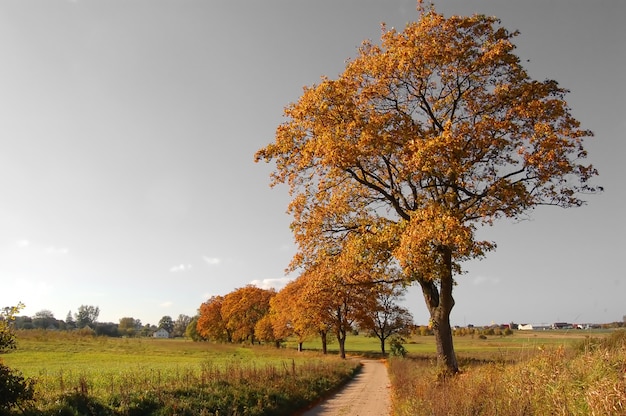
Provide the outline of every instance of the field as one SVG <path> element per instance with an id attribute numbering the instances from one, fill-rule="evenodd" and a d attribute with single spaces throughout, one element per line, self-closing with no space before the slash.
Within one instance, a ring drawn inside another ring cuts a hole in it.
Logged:
<path id="1" fill-rule="evenodd" d="M 326 394 L 350 378 L 358 368 L 357 363 L 313 352 L 298 353 L 294 350 L 269 347 L 195 343 L 187 340 L 140 338 L 115 338 L 84 336 L 66 332 L 36 331 L 23 331 L 17 333 L 18 349 L 1 357 L 5 364 L 36 380 L 36 402 L 31 414 L 46 415 L 72 414 L 107 415 L 274 415 L 289 414 Z"/>
<path id="2" fill-rule="evenodd" d="M 319 354 L 319 340 L 304 343 L 305 352 L 299 354 L 289 342 L 285 348 L 197 343 L 185 340 L 167 340 L 147 338 L 114 338 L 83 336 L 66 332 L 24 331 L 18 333 L 18 350 L 2 356 L 4 363 L 37 380 L 36 405 L 23 414 L 53 415 L 287 415 L 313 402 L 353 376 L 358 367 L 354 360 L 341 360 L 336 356 L 337 344 L 329 344 L 329 356 Z M 392 384 L 394 415 L 456 415 L 625 414 L 626 396 L 626 337 L 622 332 L 569 331 L 516 331 L 511 336 L 455 336 L 455 346 L 462 371 L 460 377 L 444 378 L 436 367 L 434 337 L 416 335 L 404 343 L 408 358 L 392 358 L 388 360 Z M 351 335 L 346 342 L 348 354 L 380 357 L 378 339 Z"/>

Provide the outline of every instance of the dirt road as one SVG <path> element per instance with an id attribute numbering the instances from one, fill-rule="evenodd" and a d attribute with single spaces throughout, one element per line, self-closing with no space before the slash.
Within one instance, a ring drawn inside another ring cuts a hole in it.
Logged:
<path id="1" fill-rule="evenodd" d="M 312 409 L 304 413 L 303 416 L 384 416 L 390 414 L 390 382 L 386 367 L 383 361 L 377 360 L 362 360 L 363 367 L 359 374 L 342 389 L 338 392 Z"/>

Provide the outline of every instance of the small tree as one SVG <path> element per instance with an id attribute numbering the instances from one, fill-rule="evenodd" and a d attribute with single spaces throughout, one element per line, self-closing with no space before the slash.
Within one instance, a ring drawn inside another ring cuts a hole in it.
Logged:
<path id="1" fill-rule="evenodd" d="M 73 317 L 71 310 L 69 310 L 67 316 L 66 315 L 65 325 L 66 329 L 70 330 L 71 329 L 75 329 L 76 327 L 76 323 Z"/>
<path id="2" fill-rule="evenodd" d="M 34 393 L 34 381 L 23 377 L 21 373 L 6 366 L 0 358 L 0 413 L 7 411 L 25 401 L 32 400 Z M 13 322 L 15 318 L 15 314 L 25 306 L 21 302 L 16 306 L 3 308 L 0 312 L 0 353 L 5 353 L 16 348 L 16 342 L 15 335 L 13 331 Z"/>
<path id="3" fill-rule="evenodd" d="M 397 304 L 404 292 L 404 288 L 398 284 L 390 283 L 379 283 L 376 292 L 377 296 L 375 308 L 365 312 L 364 318 L 360 324 L 363 329 L 367 329 L 380 340 L 381 352 L 384 356 L 386 352 L 385 344 L 387 339 L 394 335 L 407 335 L 413 323 L 413 318 L 410 312 L 406 308 L 402 307 Z"/>

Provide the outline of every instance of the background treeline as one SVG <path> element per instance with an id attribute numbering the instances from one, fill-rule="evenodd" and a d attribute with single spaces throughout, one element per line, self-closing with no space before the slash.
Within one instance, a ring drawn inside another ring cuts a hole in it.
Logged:
<path id="1" fill-rule="evenodd" d="M 118 323 L 98 321 L 100 310 L 98 306 L 86 305 L 81 305 L 76 313 L 68 312 L 65 320 L 57 319 L 50 310 L 40 310 L 32 316 L 16 316 L 11 324 L 15 329 L 22 330 L 40 329 L 49 330 L 77 330 L 87 334 L 102 336 L 119 337 L 152 336 L 157 329 L 162 328 L 168 331 L 170 337 L 185 337 L 188 327 L 195 318 L 182 314 L 175 319 L 166 315 L 161 318 L 158 325 L 148 324 L 143 324 L 140 319 L 129 317 L 120 318 Z"/>

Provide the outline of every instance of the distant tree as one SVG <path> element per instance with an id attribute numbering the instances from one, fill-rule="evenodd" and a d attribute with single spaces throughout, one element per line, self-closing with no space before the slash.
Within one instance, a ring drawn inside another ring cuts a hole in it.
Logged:
<path id="1" fill-rule="evenodd" d="M 33 326 L 36 328 L 46 329 L 50 327 L 54 327 L 54 328 L 58 327 L 57 322 L 55 318 L 53 313 L 49 310 L 43 310 L 36 312 L 32 319 Z"/>
<path id="2" fill-rule="evenodd" d="M 177 318 L 174 322 L 173 329 L 171 336 L 176 337 L 180 337 L 184 336 L 187 328 L 192 319 L 190 316 L 183 314 L 179 314 Z"/>
<path id="3" fill-rule="evenodd" d="M 186 329 L 185 333 L 185 337 L 186 337 L 196 342 L 199 341 L 206 340 L 203 336 L 199 334 L 197 328 L 199 318 L 198 314 L 191 319 L 191 320 Z"/>
<path id="4" fill-rule="evenodd" d="M 16 316 L 14 320 L 14 327 L 17 329 L 22 329 L 27 330 L 34 329 L 34 326 L 32 322 L 32 318 L 28 316 Z"/>
<path id="5" fill-rule="evenodd" d="M 139 331 L 139 335 L 143 337 L 147 337 L 152 335 L 158 328 L 154 325 L 152 325 L 148 323 L 142 326 Z"/>
<path id="6" fill-rule="evenodd" d="M 118 324 L 110 322 L 97 322 L 93 325 L 96 327 L 94 329 L 95 335 L 100 336 L 116 337 L 120 336 L 118 329 Z"/>
<path id="7" fill-rule="evenodd" d="M 162 328 L 168 331 L 171 337 L 171 335 L 174 329 L 174 323 L 173 319 L 169 316 L 163 316 L 160 320 L 158 324 L 158 328 Z"/>
<path id="8" fill-rule="evenodd" d="M 379 339 L 382 355 L 386 353 L 385 343 L 387 339 L 394 335 L 408 335 L 409 331 L 413 324 L 413 318 L 410 312 L 406 308 L 402 307 L 397 304 L 404 292 L 404 288 L 401 285 L 392 283 L 378 283 L 376 290 L 376 305 L 373 309 L 366 311 L 360 323 L 360 328 L 369 330 L 373 335 Z"/>
<path id="9" fill-rule="evenodd" d="M 253 285 L 249 285 L 235 290 L 224 297 L 221 309 L 221 314 L 228 329 L 232 334 L 232 338 L 236 341 L 249 341 L 253 344 L 255 341 L 255 327 L 258 321 L 266 315 L 269 311 L 269 305 L 270 299 L 277 293 L 272 289 L 268 290 L 257 287 Z"/>
<path id="10" fill-rule="evenodd" d="M 226 342 L 232 342 L 232 333 L 226 325 L 226 322 L 222 315 L 222 305 L 224 300 L 224 296 L 213 296 L 205 302 L 201 304 L 199 311 L 199 316 L 197 322 L 197 333 L 203 338 L 211 341 Z"/>
<path id="11" fill-rule="evenodd" d="M 273 326 L 273 322 L 269 313 L 267 313 L 260 320 L 259 319 L 255 325 L 254 333 L 257 340 L 261 342 L 269 343 L 273 343 L 278 349 L 281 343 L 284 339 L 276 336 Z"/>
<path id="12" fill-rule="evenodd" d="M 298 279 L 305 279 L 302 295 L 316 322 L 316 326 L 324 331 L 322 335 L 323 342 L 326 342 L 326 328 L 330 329 L 337 339 L 341 358 L 346 358 L 345 343 L 348 335 L 354 327 L 354 324 L 362 320 L 363 314 L 374 307 L 374 299 L 371 285 L 367 284 L 369 278 L 367 274 L 360 274 L 351 267 L 341 261 L 333 255 L 320 257 L 317 263 L 307 268 Z"/>
<path id="13" fill-rule="evenodd" d="M 77 328 L 83 328 L 86 326 L 94 327 L 99 315 L 100 311 L 98 306 L 85 305 L 81 305 L 75 315 L 75 320 Z"/>
<path id="14" fill-rule="evenodd" d="M 136 335 L 142 326 L 140 320 L 132 317 L 124 317 L 119 319 L 118 331 L 119 335 L 132 337 Z"/>
<path id="15" fill-rule="evenodd" d="M 298 350 L 301 351 L 303 343 L 306 339 L 319 334 L 319 320 L 315 319 L 314 309 L 307 303 L 303 293 L 304 285 L 304 279 L 295 279 L 291 281 L 270 300 L 270 311 L 269 315 L 272 321 L 272 326 L 274 333 L 274 337 L 278 339 L 286 339 L 294 336 L 298 343 Z"/>
<path id="16" fill-rule="evenodd" d="M 67 314 L 65 322 L 66 328 L 68 330 L 76 328 L 76 323 L 72 315 L 71 309 Z"/>

